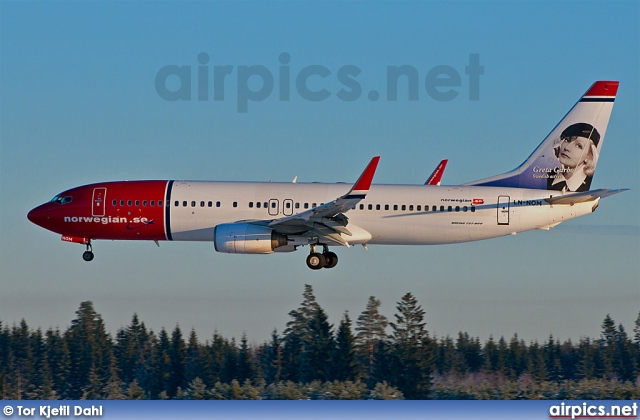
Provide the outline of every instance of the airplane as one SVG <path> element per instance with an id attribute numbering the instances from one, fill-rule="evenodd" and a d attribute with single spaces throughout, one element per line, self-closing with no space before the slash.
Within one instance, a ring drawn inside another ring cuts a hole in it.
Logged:
<path id="1" fill-rule="evenodd" d="M 425 245 L 458 243 L 504 236 L 535 229 L 547 230 L 563 222 L 595 211 L 601 199 L 627 189 L 589 189 L 619 85 L 618 81 L 596 81 L 526 160 L 513 171 L 461 185 L 445 186 L 429 185 L 381 185 L 372 183 L 380 157 L 373 158 L 353 185 L 318 183 L 239 182 L 218 182 L 163 180 L 102 182 L 69 189 L 29 212 L 27 218 L 37 225 L 61 235 L 62 241 L 85 244 L 84 261 L 94 260 L 92 243 L 96 240 L 133 240 L 162 241 L 194 241 L 213 242 L 216 252 L 236 254 L 270 254 L 276 252 L 291 252 L 308 245 L 307 266 L 314 270 L 336 267 L 338 257 L 329 247 L 363 245 Z M 445 168 L 441 163 L 435 172 L 436 178 Z"/>

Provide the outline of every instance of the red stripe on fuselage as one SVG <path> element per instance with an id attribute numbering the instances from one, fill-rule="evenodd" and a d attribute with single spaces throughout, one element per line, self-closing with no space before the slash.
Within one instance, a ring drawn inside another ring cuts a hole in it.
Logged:
<path id="1" fill-rule="evenodd" d="M 164 222 L 165 212 L 165 194 L 167 181 L 123 181 L 101 183 L 82 186 L 65 191 L 59 196 L 70 196 L 73 200 L 66 204 L 46 203 L 33 210 L 30 214 L 30 219 L 44 228 L 63 235 L 83 237 L 94 239 L 149 240 L 165 240 Z M 107 190 L 103 198 L 104 206 L 100 213 L 96 213 L 94 207 L 94 190 L 103 188 Z"/>

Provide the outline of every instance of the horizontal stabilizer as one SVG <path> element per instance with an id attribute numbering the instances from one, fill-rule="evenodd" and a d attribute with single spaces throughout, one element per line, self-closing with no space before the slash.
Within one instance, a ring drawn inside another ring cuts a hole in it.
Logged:
<path id="1" fill-rule="evenodd" d="M 599 189 L 597 190 L 574 193 L 545 198 L 545 201 L 553 205 L 557 204 L 564 205 L 568 205 L 592 201 L 629 190 L 627 189 Z"/>

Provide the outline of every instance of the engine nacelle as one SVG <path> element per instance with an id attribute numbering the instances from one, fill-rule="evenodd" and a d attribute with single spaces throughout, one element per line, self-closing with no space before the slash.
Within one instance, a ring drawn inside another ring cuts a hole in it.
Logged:
<path id="1" fill-rule="evenodd" d="M 214 230 L 214 247 L 217 252 L 226 253 L 251 254 L 266 254 L 274 252 L 275 248 L 286 246 L 288 243 L 286 235 L 280 234 L 268 227 L 247 223 L 236 223 L 234 224 L 221 224 L 216 226 Z"/>

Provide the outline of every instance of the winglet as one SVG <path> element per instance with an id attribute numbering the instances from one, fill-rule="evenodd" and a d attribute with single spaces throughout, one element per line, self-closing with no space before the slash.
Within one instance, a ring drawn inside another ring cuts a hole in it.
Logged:
<path id="1" fill-rule="evenodd" d="M 427 180 L 424 185 L 440 185 L 441 179 L 443 175 L 445 169 L 448 162 L 448 159 L 443 159 Z"/>
<path id="2" fill-rule="evenodd" d="M 377 156 L 372 158 L 372 159 L 366 168 L 360 176 L 352 188 L 349 192 L 344 198 L 364 198 L 364 197 L 370 188 L 380 157 L 381 156 Z"/>

